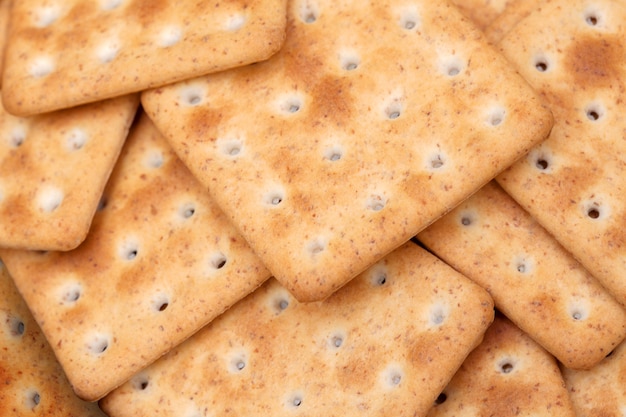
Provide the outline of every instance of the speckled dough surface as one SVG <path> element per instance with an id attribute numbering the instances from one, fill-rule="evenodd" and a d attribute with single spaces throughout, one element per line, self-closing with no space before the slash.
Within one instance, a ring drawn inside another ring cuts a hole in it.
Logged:
<path id="1" fill-rule="evenodd" d="M 102 206 L 95 216 L 93 226 L 85 242 L 73 251 L 44 253 L 0 250 L 1 256 L 55 352 L 76 392 L 88 401 L 98 399 L 182 341 L 269 278 L 269 273 L 195 179 L 144 115 L 133 129 L 105 191 Z"/>
<path id="2" fill-rule="evenodd" d="M 158 0 L 16 0 L 11 13 L 11 27 L 8 37 L 2 95 L 8 110 L 17 115 L 40 113 L 121 95 L 265 59 L 277 51 L 284 40 L 286 0 L 174 1 Z"/>
<path id="3" fill-rule="evenodd" d="M 82 401 L 73 392 L 52 350 L 32 316 L 28 308 L 19 294 L 4 265 L 0 261 L 0 381 L 0 415 L 15 417 L 105 417 L 96 404 Z"/>
<path id="4" fill-rule="evenodd" d="M 624 44 L 626 33 L 626 3 L 622 1 L 561 0 L 548 2 L 516 26 L 500 43 L 501 50 L 526 79 L 545 97 L 555 117 L 555 125 L 548 140 L 531 151 L 527 156 L 497 178 L 498 182 L 579 260 L 622 304 L 626 306 L 626 232 L 626 159 L 624 81 L 626 77 L 626 51 Z"/>
<path id="5" fill-rule="evenodd" d="M 503 316 L 497 315 L 493 323 L 486 332 L 483 342 L 470 354 L 452 380 L 435 402 L 433 409 L 428 413 L 427 417 L 501 416 L 568 417 L 576 416 L 556 360 L 539 345 Z"/>
<path id="6" fill-rule="evenodd" d="M 300 301 L 322 300 L 365 269 L 402 244 L 524 154 L 547 135 L 552 124 L 551 116 L 527 85 L 485 41 L 481 33 L 450 4 L 437 1 L 386 1 L 382 2 L 295 0 L 289 6 L 287 43 L 282 50 L 266 62 L 149 91 L 141 95 L 145 109 L 193 173 L 202 181 L 277 279 Z"/>
<path id="7" fill-rule="evenodd" d="M 137 94 L 43 115 L 23 118 L 12 116 L 0 107 L 0 205 L 0 247 L 36 250 L 69 250 L 78 246 L 86 237 L 103 190 L 119 155 L 140 101 Z"/>
<path id="8" fill-rule="evenodd" d="M 562 370 L 566 385 L 578 416 L 597 417 L 622 417 L 626 412 L 626 343 L 622 343 L 615 351 L 595 367 L 590 370 L 578 371 L 567 369 Z"/>
<path id="9" fill-rule="evenodd" d="M 569 368 L 590 368 L 601 360 L 626 337 L 626 312 L 594 278 L 544 229 L 493 181 L 451 212 L 418 235 L 419 239 L 438 256 L 486 289 L 493 296 L 497 308 Z"/>
<path id="10" fill-rule="evenodd" d="M 493 303 L 485 291 L 413 243 L 407 243 L 321 303 L 299 303 L 273 279 L 191 338 L 102 400 L 101 407 L 112 417 L 131 416 L 187 416 L 200 415 L 269 416 L 286 415 L 361 416 L 409 416 L 424 415 L 471 350 L 481 341 L 484 332 L 493 319 Z"/>

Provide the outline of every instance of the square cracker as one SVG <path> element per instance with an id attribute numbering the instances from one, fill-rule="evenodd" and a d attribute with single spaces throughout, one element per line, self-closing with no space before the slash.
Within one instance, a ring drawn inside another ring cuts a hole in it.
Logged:
<path id="1" fill-rule="evenodd" d="M 96 404 L 83 401 L 75 395 L 48 343 L 17 290 L 4 265 L 0 261 L 0 381 L 0 415 L 15 417 L 38 416 L 61 417 L 106 417 Z"/>
<path id="2" fill-rule="evenodd" d="M 589 370 L 576 370 L 566 369 L 562 370 L 566 385 L 578 416 L 595 417 L 623 417 L 626 413 L 626 342 L 622 344 L 598 365 Z"/>
<path id="3" fill-rule="evenodd" d="M 111 417 L 132 416 L 191 416 L 196 415 L 273 416 L 289 414 L 331 416 L 409 416 L 424 415 L 471 350 L 481 341 L 484 332 L 493 319 L 493 303 L 485 291 L 410 241 L 322 302 L 298 303 L 276 280 L 271 280 L 208 326 L 101 401 L 101 406 Z"/>
<path id="4" fill-rule="evenodd" d="M 179 159 L 144 114 L 133 129 L 104 193 L 103 206 L 95 216 L 93 226 L 86 240 L 75 250 L 67 252 L 0 251 L 2 258 L 56 354 L 77 394 L 86 400 L 97 400 L 189 336 L 269 278 L 269 272 Z"/>
<path id="5" fill-rule="evenodd" d="M 138 95 L 130 95 L 101 102 L 47 114 L 24 118 L 13 116 L 0 107 L 0 204 L 0 247 L 36 250 L 69 250 L 75 248 L 85 239 L 102 194 L 128 133 L 139 103 Z"/>
<path id="6" fill-rule="evenodd" d="M 451 212 L 418 235 L 418 239 L 442 259 L 486 289 L 493 297 L 497 308 L 564 364 L 572 368 L 590 368 L 600 361 L 626 337 L 626 310 L 544 229 L 493 181 Z"/>
<path id="7" fill-rule="evenodd" d="M 499 45 L 503 53 L 548 103 L 555 117 L 555 124 L 549 138 L 497 178 L 502 187 L 512 196 L 597 278 L 619 302 L 626 306 L 626 232 L 626 153 L 624 83 L 626 76 L 626 4 L 622 1 L 553 0 L 544 4 L 512 29 Z"/>
<path id="8" fill-rule="evenodd" d="M 333 2 L 329 0 L 294 0 L 289 6 L 286 46 L 268 61 L 145 92 L 141 98 L 147 112 L 194 174 L 199 178 L 279 281 L 300 301 L 322 300 L 372 264 L 408 240 L 524 154 L 548 134 L 553 119 L 532 90 L 484 40 L 480 31 L 464 19 L 453 5 L 438 1 Z"/>
<path id="9" fill-rule="evenodd" d="M 452 380 L 437 399 L 427 417 L 484 416 L 515 416 L 576 417 L 575 413 L 556 360 L 540 346 L 502 315 L 496 315 L 494 322 L 486 331 L 483 342 L 470 354 Z"/>
<path id="10" fill-rule="evenodd" d="M 11 113 L 18 115 L 41 113 L 122 95 L 217 71 L 266 59 L 279 49 L 284 39 L 286 0 L 175 1 L 159 0 L 18 0 L 12 9 L 2 93 L 5 105 Z"/>

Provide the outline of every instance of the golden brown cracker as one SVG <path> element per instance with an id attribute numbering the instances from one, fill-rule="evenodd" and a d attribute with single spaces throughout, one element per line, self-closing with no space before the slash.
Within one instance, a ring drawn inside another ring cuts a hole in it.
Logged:
<path id="1" fill-rule="evenodd" d="M 142 95 L 142 102 L 152 118 L 196 177 L 201 181 L 279 281 L 301 301 L 323 300 L 359 273 L 397 247 L 469 195 L 543 139 L 551 127 L 551 115 L 531 89 L 486 42 L 480 32 L 447 3 L 419 1 L 410 4 L 394 0 L 364 4 L 352 0 L 337 5 L 329 0 L 298 0 L 290 3 L 286 46 L 266 62 L 149 91 Z"/>
<path id="2" fill-rule="evenodd" d="M 269 277 L 269 272 L 191 174 L 176 156 L 168 144 L 144 114 L 133 129 L 105 191 L 103 200 L 87 239 L 75 250 L 67 252 L 0 251 L 5 262 L 78 395 L 89 400 L 97 400 L 192 334 L 256 288 Z"/>

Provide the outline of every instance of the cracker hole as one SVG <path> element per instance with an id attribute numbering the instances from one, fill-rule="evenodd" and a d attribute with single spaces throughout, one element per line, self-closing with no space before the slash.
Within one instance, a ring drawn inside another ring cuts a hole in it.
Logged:
<path id="1" fill-rule="evenodd" d="M 588 309 L 583 305 L 580 303 L 573 303 L 569 308 L 569 313 L 571 318 L 575 321 L 582 321 L 587 319 L 589 315 Z"/>
<path id="2" fill-rule="evenodd" d="M 512 264 L 516 271 L 520 274 L 527 275 L 531 274 L 534 270 L 534 260 L 531 258 L 524 255 L 520 255 L 515 257 Z"/>
<path id="3" fill-rule="evenodd" d="M 384 196 L 378 195 L 371 195 L 368 199 L 366 206 L 369 210 L 377 212 L 377 211 L 381 211 L 386 206 L 387 202 L 386 198 Z"/>
<path id="4" fill-rule="evenodd" d="M 412 6 L 402 8 L 404 9 L 400 10 L 398 24 L 401 29 L 409 31 L 415 31 L 420 24 L 420 18 L 416 7 Z"/>
<path id="5" fill-rule="evenodd" d="M 602 25 L 604 18 L 603 13 L 599 10 L 595 8 L 590 8 L 585 11 L 583 15 L 584 21 L 588 26 L 593 27 L 597 27 Z"/>
<path id="6" fill-rule="evenodd" d="M 154 311 L 158 312 L 162 312 L 166 310 L 169 306 L 170 305 L 170 301 L 168 296 L 164 294 L 159 294 L 152 300 L 152 304 Z"/>
<path id="7" fill-rule="evenodd" d="M 552 171 L 553 165 L 553 157 L 551 153 L 548 149 L 542 147 L 540 148 L 535 148 L 529 153 L 528 158 L 529 163 L 533 165 L 535 169 L 546 174 Z"/>
<path id="8" fill-rule="evenodd" d="M 507 358 L 498 362 L 497 368 L 500 373 L 504 374 L 508 374 L 512 373 L 515 368 L 515 362 L 511 359 Z"/>
<path id="9" fill-rule="evenodd" d="M 98 356 L 106 352 L 109 347 L 109 338 L 104 335 L 94 335 L 87 343 L 87 347 L 88 351 L 94 355 Z"/>
<path id="10" fill-rule="evenodd" d="M 593 221 L 597 221 L 602 220 L 606 218 L 608 214 L 608 208 L 599 201 L 595 200 L 587 200 L 583 205 L 583 209 L 585 214 L 587 218 Z"/>
<path id="11" fill-rule="evenodd" d="M 32 410 L 36 408 L 41 402 L 41 395 L 37 390 L 33 389 L 27 389 L 25 395 L 25 405 L 27 408 Z"/>
<path id="12" fill-rule="evenodd" d="M 134 377 L 131 382 L 132 387 L 137 391 L 143 391 L 147 390 L 150 385 L 150 381 L 148 377 L 144 375 L 139 375 L 135 377 Z"/>
<path id="13" fill-rule="evenodd" d="M 548 69 L 548 62 L 547 62 L 543 60 L 540 60 L 535 63 L 535 67 L 537 71 L 542 72 L 546 72 Z"/>
<path id="14" fill-rule="evenodd" d="M 432 326 L 441 326 L 446 320 L 449 314 L 448 310 L 446 306 L 442 304 L 436 304 L 431 307 L 429 313 L 429 324 Z"/>
<path id="15" fill-rule="evenodd" d="M 152 168 L 156 169 L 162 167 L 164 163 L 164 155 L 159 151 L 151 151 L 147 156 L 146 161 L 146 165 L 150 168 Z"/>
<path id="16" fill-rule="evenodd" d="M 204 90 L 199 86 L 194 85 L 192 86 L 188 86 L 180 90 L 179 100 L 182 105 L 189 107 L 194 107 L 198 106 L 203 103 L 205 95 Z"/>
<path id="17" fill-rule="evenodd" d="M 284 200 L 284 192 L 280 190 L 275 190 L 266 194 L 265 199 L 265 203 L 271 206 L 277 206 L 281 204 Z"/>
<path id="18" fill-rule="evenodd" d="M 340 54 L 340 64 L 342 69 L 346 71 L 353 71 L 357 69 L 360 65 L 361 60 L 358 54 L 354 52 L 350 51 L 345 51 Z"/>
<path id="19" fill-rule="evenodd" d="M 217 147 L 222 154 L 229 157 L 237 157 L 242 153 L 243 149 L 243 142 L 238 139 L 218 139 L 216 142 Z"/>
<path id="20" fill-rule="evenodd" d="M 293 394 L 289 399 L 287 403 L 288 406 L 292 408 L 298 408 L 302 406 L 303 402 L 303 395 L 301 394 Z"/>
<path id="21" fill-rule="evenodd" d="M 294 114 L 300 111 L 303 105 L 302 100 L 298 97 L 293 96 L 289 97 L 282 101 L 279 107 L 282 112 L 288 114 Z"/>
<path id="22" fill-rule="evenodd" d="M 334 348 L 339 348 L 343 345 L 344 341 L 344 336 L 342 335 L 336 334 L 331 337 L 329 343 L 330 341 L 330 346 Z"/>
<path id="23" fill-rule="evenodd" d="M 182 31 L 179 27 L 175 26 L 170 26 L 163 28 L 160 32 L 158 36 L 158 45 L 162 48 L 167 48 L 175 45 L 181 40 L 182 36 Z"/>
<path id="24" fill-rule="evenodd" d="M 247 356 L 243 353 L 237 353 L 233 355 L 229 361 L 228 368 L 231 373 L 239 373 L 245 370 L 248 365 L 248 361 Z"/>
<path id="25" fill-rule="evenodd" d="M 401 383 L 404 377 L 402 370 L 399 366 L 394 365 L 388 367 L 385 371 L 384 379 L 385 383 L 388 388 L 394 388 L 398 387 Z"/>
<path id="26" fill-rule="evenodd" d="M 436 405 L 440 405 L 446 402 L 447 400 L 447 395 L 445 392 L 441 392 L 435 400 L 434 403 Z"/>
<path id="27" fill-rule="evenodd" d="M 83 130 L 79 128 L 75 128 L 68 133 L 66 139 L 66 148 L 70 151 L 74 151 L 82 149 L 86 143 L 88 139 L 87 133 Z"/>
<path id="28" fill-rule="evenodd" d="M 10 334 L 15 337 L 20 337 L 24 335 L 25 329 L 25 324 L 21 319 L 13 317 L 8 320 L 9 330 Z"/>
<path id="29" fill-rule="evenodd" d="M 231 16 L 226 20 L 225 25 L 225 29 L 228 31 L 234 32 L 239 30 L 244 26 L 246 22 L 246 18 L 245 15 L 241 14 L 236 14 L 232 16 Z"/>
<path id="30" fill-rule="evenodd" d="M 210 259 L 210 264 L 213 269 L 218 270 L 224 268 L 227 262 L 227 258 L 226 257 L 223 253 L 219 252 L 213 254 Z"/>
<path id="31" fill-rule="evenodd" d="M 324 159 L 325 159 L 331 162 L 335 162 L 338 161 L 343 158 L 344 152 L 343 148 L 339 145 L 335 145 L 328 148 L 324 151 Z"/>
<path id="32" fill-rule="evenodd" d="M 597 103 L 595 103 L 588 105 L 585 111 L 585 112 L 587 119 L 593 122 L 600 120 L 605 114 L 605 112 L 604 107 Z"/>
<path id="33" fill-rule="evenodd" d="M 9 136 L 9 146 L 16 148 L 20 147 L 24 142 L 26 138 L 26 131 L 24 127 L 18 126 L 20 127 L 15 127 L 11 132 Z"/>
<path id="34" fill-rule="evenodd" d="M 133 261 L 138 257 L 139 253 L 139 246 L 137 242 L 131 241 L 127 241 L 122 244 L 119 249 L 119 254 L 122 259 L 128 261 Z"/>
<path id="35" fill-rule="evenodd" d="M 438 170 L 442 170 L 446 164 L 447 157 L 443 153 L 439 152 L 430 156 L 428 163 L 428 169 L 434 171 Z"/>
<path id="36" fill-rule="evenodd" d="M 448 56 L 440 60 L 439 69 L 442 74 L 449 77 L 455 77 L 461 74 L 465 67 L 465 63 L 462 59 L 457 56 Z"/>
<path id="37" fill-rule="evenodd" d="M 505 119 L 506 113 L 506 111 L 502 108 L 498 107 L 490 110 L 490 111 L 487 118 L 487 122 L 490 126 L 495 127 L 502 125 Z"/>
<path id="38" fill-rule="evenodd" d="M 83 290 L 81 285 L 78 283 L 69 283 L 62 287 L 60 291 L 60 296 L 59 300 L 61 304 L 66 305 L 73 305 L 81 298 Z"/>
<path id="39" fill-rule="evenodd" d="M 323 252 L 325 251 L 327 244 L 325 240 L 321 238 L 319 238 L 313 240 L 308 243 L 306 248 L 308 253 L 311 257 L 315 257 L 319 255 Z"/>
<path id="40" fill-rule="evenodd" d="M 52 187 L 48 187 L 41 190 L 40 191 L 37 198 L 39 208 L 46 213 L 51 213 L 58 209 L 62 203 L 64 198 L 64 194 L 62 190 L 58 188 Z"/>
<path id="41" fill-rule="evenodd" d="M 476 223 L 477 219 L 476 215 L 475 213 L 466 211 L 466 212 L 461 213 L 459 217 L 459 221 L 460 225 L 467 227 L 471 226 Z"/>
<path id="42" fill-rule="evenodd" d="M 317 4 L 311 1 L 306 1 L 301 8 L 299 14 L 301 21 L 307 24 L 311 24 L 316 22 L 319 18 L 320 12 L 319 8 Z"/>
<path id="43" fill-rule="evenodd" d="M 54 71 L 55 65 L 53 59 L 49 57 L 38 57 L 32 61 L 28 71 L 31 76 L 37 78 L 42 78 L 48 75 Z"/>
<path id="44" fill-rule="evenodd" d="M 390 104 L 385 111 L 386 116 L 389 120 L 393 120 L 397 119 L 401 116 L 402 112 L 402 107 L 399 103 L 395 102 L 391 104 Z"/>
<path id="45" fill-rule="evenodd" d="M 180 217 L 184 219 L 188 219 L 194 216 L 196 212 L 196 210 L 195 205 L 191 203 L 186 203 L 188 204 L 185 204 L 179 208 L 179 213 Z"/>

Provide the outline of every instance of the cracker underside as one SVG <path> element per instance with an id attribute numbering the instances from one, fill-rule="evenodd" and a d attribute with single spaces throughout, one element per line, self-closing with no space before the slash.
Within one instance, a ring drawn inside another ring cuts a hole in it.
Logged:
<path id="1" fill-rule="evenodd" d="M 576 415 L 557 364 L 554 358 L 506 318 L 498 315 L 485 334 L 484 341 L 468 357 L 450 383 L 438 398 L 435 405 L 426 417 L 481 416 L 553 416 L 572 417 Z"/>
<path id="2" fill-rule="evenodd" d="M 484 332 L 493 319 L 493 304 L 486 292 L 413 243 L 407 243 L 324 301 L 315 303 L 299 303 L 273 279 L 198 333 L 101 401 L 102 408 L 113 417 L 127 415 L 148 416 L 156 413 L 165 416 L 202 414 L 272 416 L 289 414 L 338 416 L 375 415 L 413 416 L 425 414 L 466 356 L 480 341 Z"/>
<path id="3" fill-rule="evenodd" d="M 512 196 L 597 278 L 619 302 L 626 306 L 626 281 L 623 274 L 626 269 L 626 174 L 624 133 L 626 125 L 623 81 L 626 77 L 626 50 L 623 43 L 626 32 L 626 7 L 625 3 L 598 0 L 592 3 L 584 1 L 550 1 L 517 25 L 499 45 L 503 53 L 548 103 L 555 117 L 555 124 L 549 138 L 497 178 L 502 187 Z"/>
<path id="4" fill-rule="evenodd" d="M 11 12 L 11 21 L 3 80 L 3 98 L 9 112 L 19 115 L 41 113 L 126 94 L 217 71 L 266 59 L 279 49 L 284 39 L 286 0 L 258 0 L 251 2 L 244 0 L 191 2 L 187 1 L 145 0 L 124 1 L 118 0 L 68 0 L 52 3 L 45 0 L 17 0 Z"/>
<path id="5" fill-rule="evenodd" d="M 10 115 L 4 109 L 0 109 L 0 221 L 0 247 L 36 250 L 69 250 L 78 246 L 86 237 L 101 196 L 121 150 L 136 112 L 139 102 L 138 95 L 130 95 L 101 102 L 43 115 L 23 118 Z"/>
<path id="6" fill-rule="evenodd" d="M 281 51 L 266 62 L 144 92 L 141 103 L 191 171 L 198 177 L 275 276 L 300 302 L 324 299 L 370 265 L 405 242 L 521 156 L 548 134 L 552 117 L 522 79 L 486 43 L 480 32 L 447 3 L 426 1 L 407 3 L 390 1 L 367 4 L 348 1 L 339 3 L 328 1 L 295 1 L 290 4 L 286 44 Z"/>
<path id="7" fill-rule="evenodd" d="M 92 228 L 85 242 L 73 251 L 40 253 L 28 251 L 0 251 L 1 256 L 55 352 L 76 392 L 88 401 L 98 399 L 182 341 L 257 287 L 269 277 L 269 272 L 178 158 L 144 114 L 131 133 L 105 191 L 102 206 L 95 216 Z"/>
<path id="8" fill-rule="evenodd" d="M 96 404 L 84 402 L 74 394 L 53 352 L 16 288 L 4 265 L 0 261 L 0 373 L 2 382 L 0 386 L 0 415 L 5 416 L 21 417 L 37 415 L 55 417 L 83 416 L 88 417 L 105 417 Z"/>
<path id="9" fill-rule="evenodd" d="M 543 228 L 494 182 L 490 182 L 466 201 L 418 235 L 418 239 L 438 256 L 487 290 L 491 294 L 498 309 L 565 365 L 572 368 L 590 368 L 599 362 L 626 337 L 626 312 L 618 302 Z"/>

